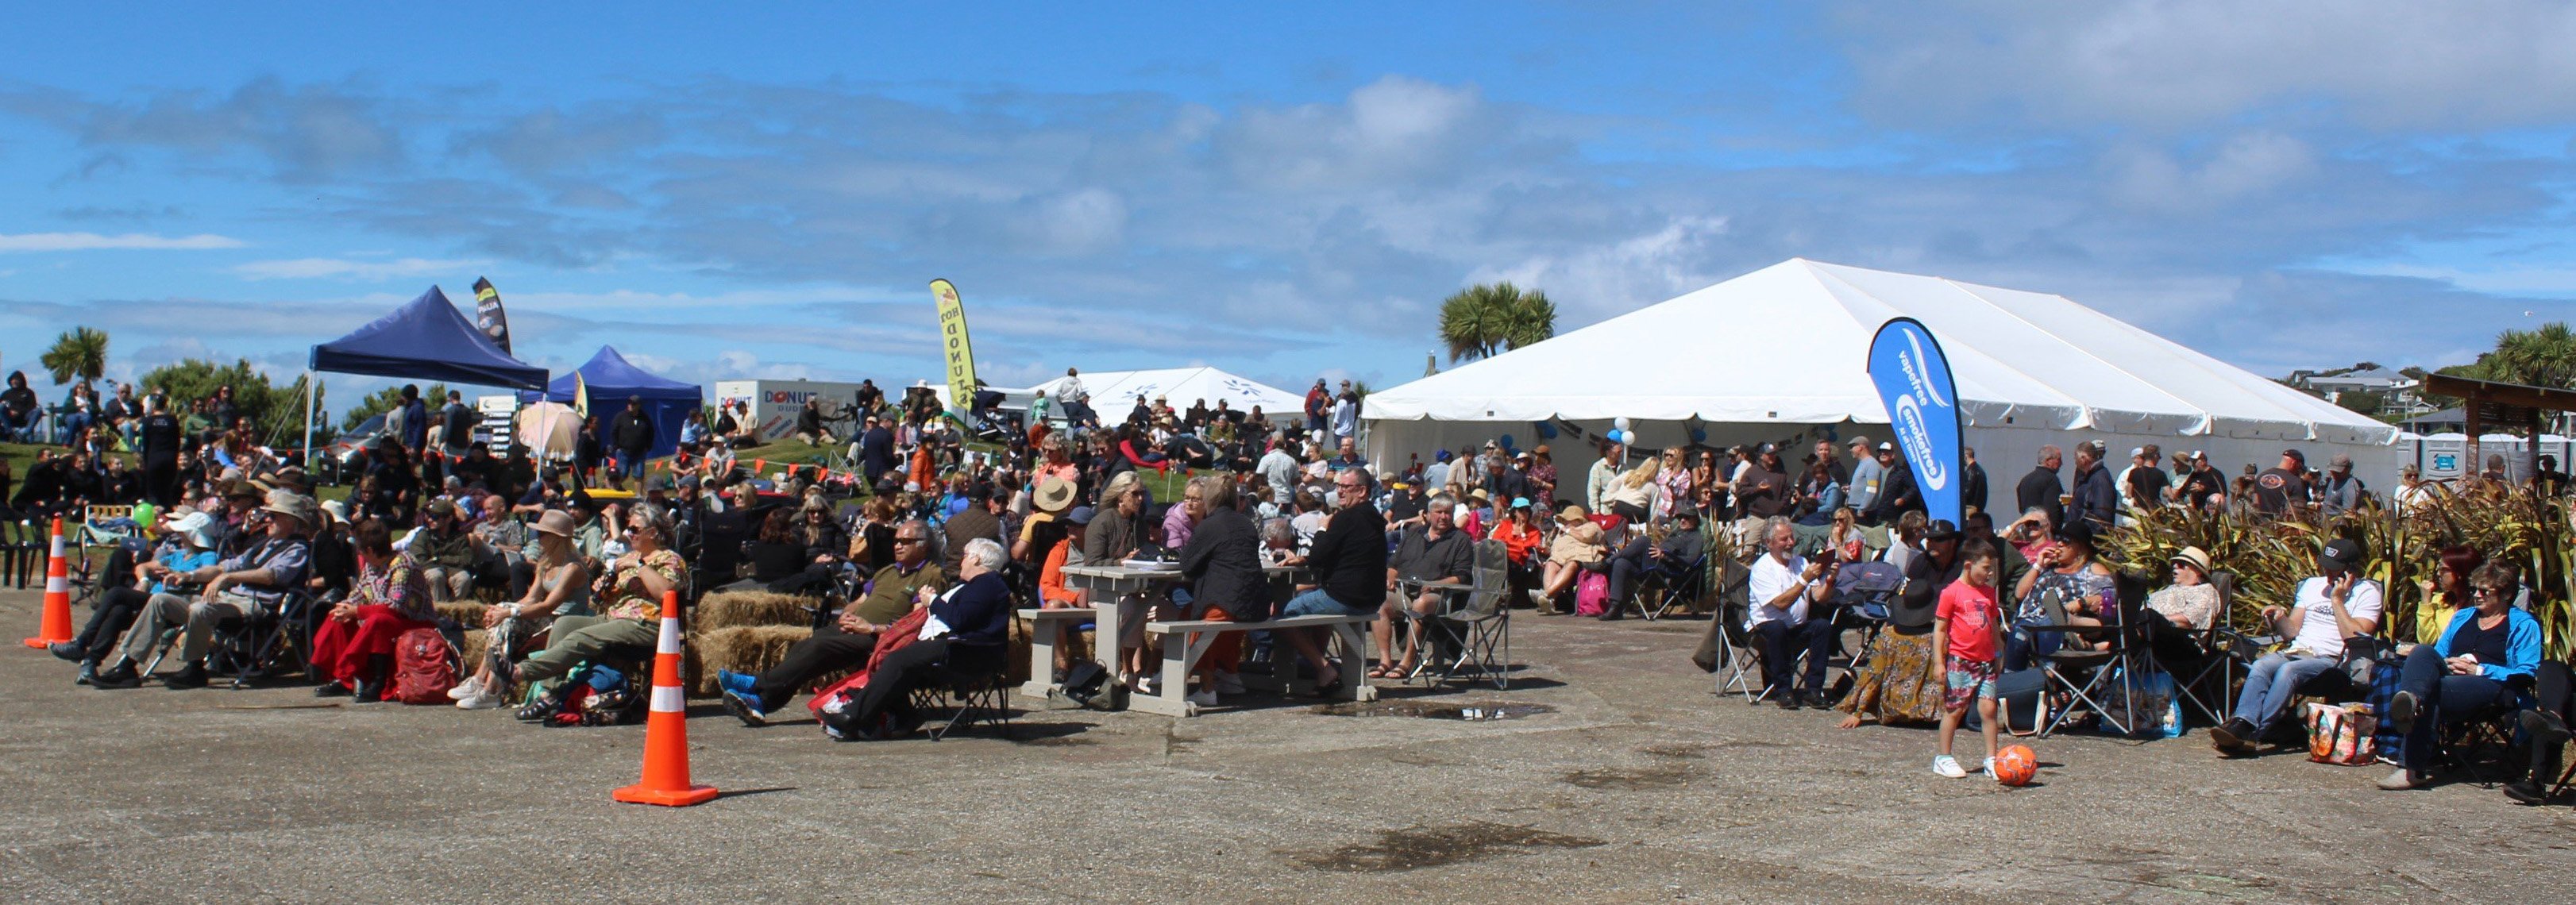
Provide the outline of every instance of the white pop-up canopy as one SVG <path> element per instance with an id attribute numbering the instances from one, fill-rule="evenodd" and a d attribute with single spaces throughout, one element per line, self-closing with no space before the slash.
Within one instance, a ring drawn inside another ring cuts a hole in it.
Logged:
<path id="1" fill-rule="evenodd" d="M 1212 408 L 1223 399 L 1233 410 L 1246 412 L 1258 405 L 1268 417 L 1302 417 L 1303 397 L 1214 368 L 1202 367 L 1124 371 L 1084 371 L 1079 375 L 1084 391 L 1091 396 L 1093 408 L 1107 418 L 1118 418 L 1140 397 L 1150 402 L 1159 395 L 1177 410 L 1184 410 L 1202 398 Z M 1065 379 L 1060 377 L 1031 388 L 1034 393 L 1052 395 Z"/>
<path id="2" fill-rule="evenodd" d="M 1644 445 L 1776 441 L 1834 434 L 1817 426 L 1886 424 L 1885 409 L 1865 370 L 1867 346 L 1882 323 L 1901 314 L 1922 321 L 1942 344 L 1952 366 L 1969 438 L 1996 484 L 2008 488 L 2040 445 L 2099 437 L 2112 442 L 2115 461 L 2132 446 L 2161 442 L 2166 451 L 2206 448 L 2223 469 L 2238 461 L 2269 465 L 2287 447 L 2300 447 L 2319 468 L 2334 451 L 2379 460 L 2393 480 L 2395 428 L 2243 370 L 2056 295 L 1794 259 L 1526 347 L 1368 396 L 1363 413 L 1371 428 L 1370 454 L 1379 460 L 1519 430 L 1524 446 L 1557 432 L 1550 422 L 1598 431 L 1616 417 L 1632 418 Z"/>

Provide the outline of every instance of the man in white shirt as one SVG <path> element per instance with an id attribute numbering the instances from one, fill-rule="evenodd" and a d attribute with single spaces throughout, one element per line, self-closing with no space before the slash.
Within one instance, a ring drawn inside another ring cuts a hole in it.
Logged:
<path id="1" fill-rule="evenodd" d="M 1586 497 L 1585 503 L 1588 511 L 1597 512 L 1606 511 L 1604 497 L 1624 466 L 1626 448 L 1623 444 L 1605 441 L 1601 447 L 1601 455 L 1587 472 Z"/>
<path id="2" fill-rule="evenodd" d="M 1256 470 L 1271 488 L 1273 502 L 1284 509 L 1292 505 L 1294 491 L 1300 469 L 1298 459 L 1288 448 L 1294 442 L 1281 437 L 1273 441 L 1271 447 L 1256 464 Z"/>
<path id="3" fill-rule="evenodd" d="M 1751 610 L 1748 626 L 1762 654 L 1765 688 L 1762 698 L 1774 700 L 1782 709 L 1829 706 L 1823 693 L 1826 664 L 1837 636 L 1829 618 L 1809 619 L 1811 605 L 1824 599 L 1830 593 L 1829 562 L 1810 562 L 1795 554 L 1795 532 L 1788 518 L 1775 516 L 1764 522 L 1763 530 L 1768 552 L 1751 566 L 1748 583 Z M 1791 687 L 1792 668 L 1800 652 L 1806 655 L 1802 693 Z"/>
<path id="4" fill-rule="evenodd" d="M 2250 668 L 2232 719 L 2212 730 L 2213 742 L 2222 753 L 2240 753 L 2250 750 L 2279 716 L 2302 683 L 2336 668 L 2348 636 L 2374 634 L 2383 610 L 2382 592 L 2377 583 L 2358 577 L 2364 553 L 2358 542 L 2340 538 L 2327 543 L 2320 557 L 2322 576 L 2308 578 L 2297 587 L 2294 608 L 2265 607 L 2262 619 L 2292 641 L 2286 650 L 2261 656 Z"/>

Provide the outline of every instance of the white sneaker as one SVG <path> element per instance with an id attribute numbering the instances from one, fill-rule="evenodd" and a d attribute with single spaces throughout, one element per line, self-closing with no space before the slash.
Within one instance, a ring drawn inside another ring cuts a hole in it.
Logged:
<path id="1" fill-rule="evenodd" d="M 1239 674 L 1231 672 L 1215 672 L 1214 677 L 1215 690 L 1220 693 L 1227 694 L 1241 694 L 1246 692 L 1246 688 Z"/>
<path id="2" fill-rule="evenodd" d="M 450 688 L 446 693 L 451 700 L 463 700 L 481 693 L 484 688 L 479 676 L 460 683 Z"/>
<path id="3" fill-rule="evenodd" d="M 1187 696 L 1188 702 L 1199 707 L 1214 707 L 1219 706 L 1219 696 L 1215 690 L 1203 689 Z"/>
<path id="4" fill-rule="evenodd" d="M 501 706 L 503 702 L 498 693 L 478 692 L 457 702 L 456 706 L 462 709 L 470 710 L 493 709 Z"/>
<path id="5" fill-rule="evenodd" d="M 1136 683 L 1136 691 L 1142 695 L 1153 696 L 1158 694 L 1158 684 L 1155 678 L 1151 676 L 1138 676 Z"/>
<path id="6" fill-rule="evenodd" d="M 1952 755 L 1945 754 L 1936 756 L 1932 766 L 1932 771 L 1941 776 L 1949 778 L 1963 778 L 1969 775 Z"/>
<path id="7" fill-rule="evenodd" d="M 1978 773 L 1988 776 L 1994 776 L 1994 770 L 1995 760 L 1992 756 L 1983 759 L 1982 765 Z"/>

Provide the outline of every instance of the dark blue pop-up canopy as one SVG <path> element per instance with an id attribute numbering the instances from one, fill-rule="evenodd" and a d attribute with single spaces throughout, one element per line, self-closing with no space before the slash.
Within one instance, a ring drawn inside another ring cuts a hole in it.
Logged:
<path id="1" fill-rule="evenodd" d="M 314 371 L 369 375 L 461 384 L 531 389 L 546 386 L 547 370 L 521 362 L 502 352 L 456 309 L 439 288 L 432 286 L 426 293 L 391 313 L 336 340 L 312 347 L 308 368 Z"/>
<path id="2" fill-rule="evenodd" d="M 639 398 L 656 431 L 651 457 L 670 456 L 677 448 L 679 432 L 688 415 L 703 406 L 703 392 L 698 385 L 665 378 L 636 367 L 611 346 L 603 346 L 587 363 L 547 384 L 542 399 L 570 404 L 585 386 L 589 395 L 591 413 L 599 419 L 602 448 L 610 447 L 608 431 L 631 398 Z M 541 394 L 523 391 L 522 402 L 533 401 Z"/>

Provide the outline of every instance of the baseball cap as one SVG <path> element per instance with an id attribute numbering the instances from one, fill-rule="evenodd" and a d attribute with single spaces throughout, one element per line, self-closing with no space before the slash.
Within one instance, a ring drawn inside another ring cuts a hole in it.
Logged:
<path id="1" fill-rule="evenodd" d="M 2132 458 L 2141 457 L 2145 455 L 2145 450 L 2142 445 L 2141 447 L 2133 447 L 2129 455 Z"/>
<path id="2" fill-rule="evenodd" d="M 1946 519 L 1932 520 L 1928 525 L 1924 539 L 1927 543 L 1957 540 L 1960 536 L 1960 532 L 1954 523 Z"/>
<path id="3" fill-rule="evenodd" d="M 2346 571 L 2356 570 L 2361 563 L 2364 553 L 2363 549 L 2359 543 L 2348 538 L 2338 538 L 2327 543 L 2321 552 L 2321 563 L 2330 567 Z"/>
<path id="4" fill-rule="evenodd" d="M 2340 471 L 2349 471 L 2353 464 L 2349 455 L 2340 453 L 2333 456 L 2330 460 L 2330 469 Z"/>
<path id="5" fill-rule="evenodd" d="M 1886 452 L 1890 452 L 1895 450 L 1895 446 L 1891 442 L 1881 441 L 1875 447 L 1877 451 Z"/>

